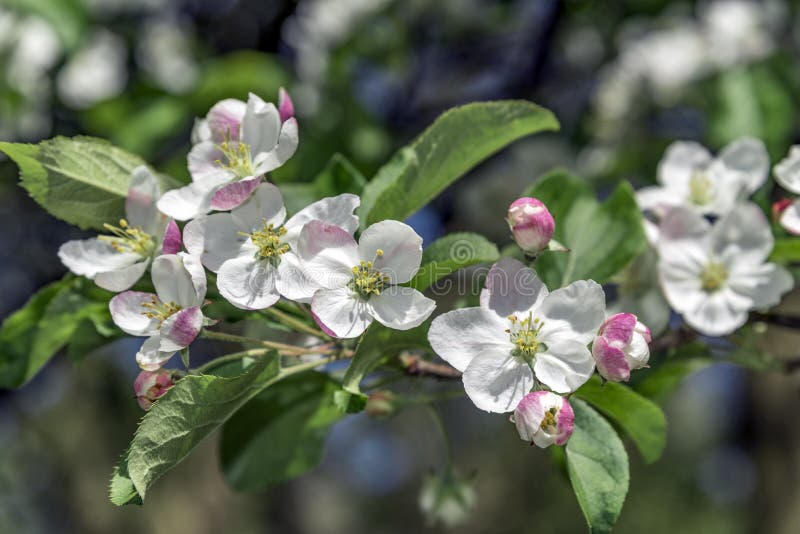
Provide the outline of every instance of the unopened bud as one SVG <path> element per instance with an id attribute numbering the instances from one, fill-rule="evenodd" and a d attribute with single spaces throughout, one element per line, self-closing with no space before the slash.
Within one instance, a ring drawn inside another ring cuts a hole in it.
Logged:
<path id="1" fill-rule="evenodd" d="M 512 419 L 516 426 L 520 438 L 541 448 L 545 448 L 553 444 L 563 445 L 567 442 L 573 431 L 574 421 L 574 413 L 566 398 L 548 391 L 534 391 L 526 395 L 520 402 L 514 412 Z"/>
<path id="2" fill-rule="evenodd" d="M 793 202 L 793 200 L 788 198 L 784 198 L 773 203 L 771 209 L 772 218 L 775 223 L 779 222 L 783 214 L 786 210 Z"/>
<path id="3" fill-rule="evenodd" d="M 287 91 L 281 87 L 279 90 L 278 109 L 280 117 L 281 123 L 282 123 L 291 118 L 294 117 L 294 109 L 293 102 Z"/>
<path id="4" fill-rule="evenodd" d="M 507 216 L 507 221 L 517 244 L 524 251 L 531 254 L 535 254 L 546 249 L 553 235 L 555 224 L 554 220 L 547 208 L 539 199 L 528 197 L 521 197 L 510 205 Z"/>
<path id="5" fill-rule="evenodd" d="M 149 410 L 153 403 L 167 392 L 174 384 L 173 374 L 169 371 L 161 369 L 157 371 L 141 371 L 134 382 L 134 389 L 137 400 L 141 408 L 145 410 Z"/>
<path id="6" fill-rule="evenodd" d="M 629 380 L 630 371 L 646 366 L 650 356 L 649 343 L 653 340 L 649 328 L 639 321 L 635 315 L 627 313 L 619 313 L 608 318 L 601 326 L 597 336 L 593 343 L 592 352 L 599 373 L 605 380 L 616 382 Z"/>
<path id="7" fill-rule="evenodd" d="M 476 504 L 476 493 L 471 479 L 464 479 L 449 469 L 443 473 L 428 475 L 424 481 L 419 496 L 419 506 L 429 526 L 440 524 L 447 528 L 452 528 L 467 522 Z"/>

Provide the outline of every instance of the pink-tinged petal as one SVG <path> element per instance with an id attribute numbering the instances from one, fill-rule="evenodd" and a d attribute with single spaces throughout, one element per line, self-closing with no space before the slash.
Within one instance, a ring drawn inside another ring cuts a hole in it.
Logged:
<path id="1" fill-rule="evenodd" d="M 558 433 L 555 443 L 558 445 L 564 445 L 570 437 L 574 428 L 574 411 L 566 398 L 562 398 L 562 405 L 558 413 L 557 422 Z"/>
<path id="2" fill-rule="evenodd" d="M 663 218 L 659 227 L 659 234 L 660 244 L 666 241 L 671 241 L 689 239 L 698 239 L 707 233 L 711 228 L 711 224 L 701 215 L 689 208 L 685 207 L 674 207 L 667 212 Z"/>
<path id="3" fill-rule="evenodd" d="M 174 384 L 171 372 L 164 370 L 140 372 L 134 382 L 134 391 L 141 409 L 147 410 L 151 407 L 155 400 L 163 396 Z"/>
<path id="4" fill-rule="evenodd" d="M 333 289 L 346 286 L 353 278 L 352 267 L 359 265 L 358 247 L 353 237 L 347 231 L 334 225 L 327 224 L 320 221 L 311 221 L 302 229 L 297 245 L 297 253 L 306 270 L 306 274 L 312 281 L 324 288 Z"/>
<path id="5" fill-rule="evenodd" d="M 224 99 L 213 106 L 209 111 L 206 118 L 208 128 L 210 129 L 213 141 L 218 144 L 228 140 L 236 142 L 239 140 L 240 126 L 246 111 L 247 106 L 245 102 L 235 99 Z"/>
<path id="6" fill-rule="evenodd" d="M 293 102 L 288 93 L 282 86 L 279 90 L 278 109 L 280 117 L 282 123 L 293 117 L 295 112 Z"/>
<path id="7" fill-rule="evenodd" d="M 287 220 L 284 226 L 288 230 L 284 240 L 291 245 L 295 244 L 303 227 L 308 223 L 315 220 L 340 227 L 352 235 L 358 227 L 358 217 L 353 214 L 354 210 L 359 206 L 360 200 L 357 195 L 349 194 L 342 194 L 337 196 L 324 198 L 306 207 Z"/>
<path id="8" fill-rule="evenodd" d="M 210 206 L 213 210 L 224 211 L 233 209 L 244 203 L 251 195 L 261 182 L 261 177 L 255 177 L 242 180 L 225 185 L 220 188 L 212 195 Z"/>
<path id="9" fill-rule="evenodd" d="M 209 188 L 221 185 L 236 178 L 236 174 L 219 164 L 228 160 L 216 144 L 212 142 L 202 142 L 192 147 L 187 157 L 188 168 L 194 184 L 195 183 Z"/>
<path id="10" fill-rule="evenodd" d="M 274 185 L 267 182 L 260 182 L 251 196 L 241 205 L 230 213 L 250 227 L 248 231 L 260 230 L 266 225 L 272 224 L 277 227 L 284 223 L 286 212 L 281 191 Z"/>
<path id="11" fill-rule="evenodd" d="M 541 448 L 545 448 L 553 444 L 562 445 L 566 443 L 572 433 L 574 425 L 574 413 L 566 398 L 560 396 L 548 391 L 536 391 L 527 394 L 519 403 L 514 412 L 513 421 L 516 425 L 520 438 Z M 546 422 L 546 417 L 553 418 Z"/>
<path id="12" fill-rule="evenodd" d="M 780 217 L 780 223 L 782 227 L 792 234 L 796 235 L 800 235 L 800 202 L 794 201 L 783 211 Z"/>
<path id="13" fill-rule="evenodd" d="M 117 295 L 110 300 L 109 307 L 110 313 L 115 324 L 122 330 L 130 335 L 139 336 L 147 336 L 155 334 L 158 330 L 158 320 L 149 318 L 144 315 L 149 309 L 143 305 L 157 302 L 156 296 L 150 293 L 127 291 Z"/>
<path id="14" fill-rule="evenodd" d="M 181 251 L 182 247 L 182 240 L 180 228 L 174 220 L 170 219 L 165 230 L 162 246 L 162 254 L 175 254 Z"/>
<path id="15" fill-rule="evenodd" d="M 555 227 L 555 221 L 546 206 L 540 200 L 530 197 L 523 197 L 516 200 L 510 205 L 507 215 L 507 221 L 512 231 L 515 241 L 522 250 L 529 253 L 538 253 L 546 248 L 553 234 Z"/>
<path id="16" fill-rule="evenodd" d="M 311 309 L 317 322 L 324 331 L 338 338 L 352 338 L 360 336 L 371 323 L 373 319 L 365 302 L 349 288 L 331 289 L 325 289 L 317 291 L 312 299 Z"/>
<path id="17" fill-rule="evenodd" d="M 548 392 L 544 391 L 535 391 L 524 396 L 515 409 L 513 418 L 520 438 L 526 442 L 533 443 L 535 434 L 539 433 L 541 430 L 540 426 L 544 418 L 546 409 L 542 401 Z"/>
<path id="18" fill-rule="evenodd" d="M 185 253 L 168 255 L 161 255 L 154 260 L 151 275 L 157 293 L 162 302 L 168 303 L 172 302 L 186 308 L 201 305 L 205 297 L 206 289 L 205 273 L 199 259 Z"/>
<path id="19" fill-rule="evenodd" d="M 316 315 L 312 308 L 311 313 L 312 317 L 318 326 L 323 332 L 329 336 L 333 337 L 337 337 L 337 333 L 327 327 L 321 319 Z"/>
<path id="20" fill-rule="evenodd" d="M 131 287 L 139 280 L 146 270 L 150 263 L 150 258 L 132 265 L 114 270 L 104 272 L 97 274 L 94 280 L 99 287 L 115 292 L 125 291 Z"/>
<path id="21" fill-rule="evenodd" d="M 192 343 L 199 333 L 202 328 L 203 322 L 203 315 L 200 307 L 189 307 L 181 310 L 173 314 L 165 320 L 160 328 L 160 333 L 161 339 L 159 347 L 159 351 L 164 352 L 174 352 L 183 349 Z"/>
<path id="22" fill-rule="evenodd" d="M 280 115 L 274 104 L 268 103 L 253 93 L 249 93 L 246 112 L 242 121 L 242 141 L 250 146 L 251 154 L 254 159 L 262 153 L 272 152 L 278 142 L 281 125 Z"/>
<path id="23" fill-rule="evenodd" d="M 491 267 L 486 279 L 485 286 L 480 295 L 480 306 L 493 311 L 504 318 L 512 314 L 523 314 L 539 306 L 544 298 L 549 294 L 548 290 L 533 270 L 527 267 L 515 258 L 502 258 Z"/>
<path id="24" fill-rule="evenodd" d="M 598 371 L 605 379 L 613 382 L 628 381 L 630 374 L 630 369 L 624 353 L 621 349 L 610 345 L 604 338 L 598 336 L 595 340 L 592 347 L 592 352 Z"/>
<path id="25" fill-rule="evenodd" d="M 636 331 L 640 333 L 647 344 L 652 343 L 652 334 L 650 328 L 642 323 L 637 321 L 636 327 Z"/>
<path id="26" fill-rule="evenodd" d="M 368 227 L 360 236 L 358 250 L 360 260 L 374 262 L 374 268 L 389 276 L 390 283 L 395 284 L 407 283 L 416 273 L 419 269 L 422 255 L 422 238 L 409 226 L 401 222 L 393 220 L 384 220 Z M 382 251 L 382 256 L 377 254 L 378 249 Z"/>
<path id="27" fill-rule="evenodd" d="M 157 203 L 158 209 L 166 215 L 176 220 L 182 221 L 186 221 L 207 213 L 211 210 L 211 199 L 218 186 L 202 184 L 194 182 L 189 185 L 168 191 L 161 197 Z"/>
<path id="28" fill-rule="evenodd" d="M 637 317 L 629 313 L 619 313 L 607 318 L 600 328 L 599 334 L 610 342 L 619 342 L 623 344 L 629 343 L 633 334 L 634 329 L 637 323 Z"/>
<path id="29" fill-rule="evenodd" d="M 131 227 L 138 228 L 149 234 L 154 233 L 160 214 L 155 204 L 160 196 L 160 190 L 157 178 L 145 165 L 134 168 L 131 177 L 131 181 L 125 201 L 126 218 Z"/>
<path id="30" fill-rule="evenodd" d="M 282 124 L 277 145 L 271 150 L 267 152 L 261 152 L 254 156 L 253 163 L 256 169 L 256 173 L 260 175 L 278 168 L 294 155 L 299 143 L 299 134 L 297 122 L 295 118 L 291 118 Z"/>
<path id="31" fill-rule="evenodd" d="M 136 360 L 140 367 L 147 371 L 156 371 L 176 353 L 172 351 L 165 352 L 158 350 L 161 343 L 161 337 L 157 334 L 146 339 L 139 350 L 136 355 Z"/>

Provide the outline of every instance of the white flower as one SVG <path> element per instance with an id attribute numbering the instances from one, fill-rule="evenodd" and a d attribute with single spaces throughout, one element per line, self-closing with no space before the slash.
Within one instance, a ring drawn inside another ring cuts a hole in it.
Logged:
<path id="1" fill-rule="evenodd" d="M 318 221 L 312 221 L 303 228 L 298 244 L 298 253 L 307 275 L 322 287 L 313 296 L 311 310 L 321 328 L 331 335 L 342 338 L 358 337 L 375 320 L 390 328 L 401 330 L 414 328 L 426 320 L 435 307 L 435 302 L 413 288 L 397 285 L 410 281 L 419 269 L 422 253 L 422 238 L 409 226 L 398 221 L 386 220 L 372 225 L 363 232 L 358 243 L 345 229 Z"/>
<path id="2" fill-rule="evenodd" d="M 790 148 L 789 154 L 774 167 L 774 174 L 778 183 L 785 189 L 795 194 L 800 194 L 800 145 L 795 145 Z M 789 232 L 796 235 L 800 235 L 800 201 L 796 200 L 786 207 L 780 210 L 780 224 Z"/>
<path id="3" fill-rule="evenodd" d="M 685 208 L 675 208 L 668 213 L 661 225 L 661 235 L 658 249 L 660 258 L 659 269 L 661 283 L 666 297 L 671 306 L 682 315 L 688 324 L 703 334 L 717 336 L 731 333 L 746 323 L 749 310 L 768 308 L 779 303 L 781 296 L 793 287 L 793 279 L 785 269 L 766 261 L 773 247 L 774 240 L 765 216 L 755 204 L 744 203 L 712 225 L 695 211 Z"/>
<path id="4" fill-rule="evenodd" d="M 150 371 L 158 369 L 176 352 L 188 346 L 200 332 L 204 319 L 201 309 L 206 293 L 206 280 L 203 268 L 198 259 L 184 253 L 158 256 L 153 262 L 152 279 L 156 294 L 128 291 L 116 295 L 110 302 L 109 307 L 113 321 L 122 331 L 135 336 L 149 336 L 136 356 L 138 364 L 144 369 Z"/>
<path id="5" fill-rule="evenodd" d="M 520 402 L 514 411 L 512 418 L 518 431 L 520 438 L 541 448 L 545 448 L 553 444 L 560 445 L 566 444 L 574 429 L 574 412 L 566 398 L 548 391 L 536 391 L 527 394 Z"/>
<path id="6" fill-rule="evenodd" d="M 463 382 L 467 394 L 479 409 L 492 412 L 507 412 L 515 409 L 521 399 L 535 386 L 535 379 L 559 394 L 574 391 L 592 375 L 595 365 L 588 346 L 605 318 L 605 296 L 601 287 L 593 281 L 578 281 L 550 293 L 532 269 L 511 258 L 503 258 L 492 267 L 487 277 L 486 288 L 482 291 L 480 307 L 458 309 L 441 315 L 432 322 L 428 337 L 434 351 L 452 366 L 463 372 Z"/>
<path id="7" fill-rule="evenodd" d="M 181 249 L 180 231 L 174 221 L 168 221 L 155 206 L 160 193 L 157 179 L 147 167 L 141 166 L 133 170 L 130 186 L 125 204 L 126 218 L 120 221 L 119 226 L 105 225 L 112 235 L 83 240 L 73 240 L 61 245 L 58 254 L 62 262 L 74 273 L 94 280 L 100 287 L 117 292 L 126 290 L 139 280 L 154 257 L 162 253 L 175 253 Z"/>
<path id="8" fill-rule="evenodd" d="M 738 201 L 756 191 L 766 180 L 769 169 L 769 156 L 762 141 L 752 138 L 742 138 L 729 144 L 715 158 L 702 146 L 694 142 L 675 142 L 669 146 L 658 167 L 658 186 L 646 187 L 637 191 L 637 200 L 642 210 L 652 210 L 658 217 L 662 217 L 667 208 L 683 205 L 705 215 L 723 215 L 733 209 Z"/>
<path id="9" fill-rule="evenodd" d="M 303 227 L 313 219 L 338 226 L 351 234 L 358 228 L 358 219 L 353 213 L 360 201 L 356 195 L 344 194 L 315 202 L 288 219 L 280 191 L 272 184 L 262 183 L 245 203 L 228 213 L 216 213 L 193 220 L 184 228 L 184 238 L 188 252 L 199 257 L 208 269 L 218 274 L 217 285 L 222 296 L 236 306 L 245 309 L 263 309 L 273 305 L 282 296 L 293 300 L 308 302 L 319 287 L 304 274 L 296 254 L 297 242 Z"/>
<path id="10" fill-rule="evenodd" d="M 188 156 L 188 163 L 193 182 L 187 186 L 167 192 L 159 202 L 159 209 L 177 220 L 187 220 L 214 210 L 230 210 L 242 204 L 252 193 L 259 184 L 264 174 L 281 166 L 294 154 L 298 144 L 298 128 L 296 120 L 291 116 L 282 122 L 280 111 L 272 104 L 251 93 L 247 103 L 231 99 L 221 101 L 213 107 L 205 121 L 197 124 L 192 139 L 197 141 Z"/>

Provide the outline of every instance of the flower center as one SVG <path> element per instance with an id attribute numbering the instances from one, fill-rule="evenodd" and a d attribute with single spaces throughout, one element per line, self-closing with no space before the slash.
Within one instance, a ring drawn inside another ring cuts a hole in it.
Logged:
<path id="1" fill-rule="evenodd" d="M 722 288 L 729 275 L 727 268 L 720 262 L 713 261 L 706 265 L 706 266 L 701 274 L 701 288 L 705 291 L 710 292 L 714 292 Z"/>
<path id="2" fill-rule="evenodd" d="M 705 173 L 694 171 L 689 182 L 689 201 L 695 205 L 702 206 L 710 204 L 713 200 L 713 183 Z"/>
<path id="3" fill-rule="evenodd" d="M 530 312 L 527 317 L 521 320 L 514 315 L 509 315 L 510 328 L 506 330 L 510 337 L 511 342 L 515 345 L 514 354 L 523 358 L 529 359 L 535 355 L 539 350 L 542 344 L 538 339 L 538 335 L 543 325 L 543 323 L 537 318 L 533 318 Z"/>
<path id="4" fill-rule="evenodd" d="M 351 283 L 351 288 L 365 298 L 369 298 L 372 295 L 380 295 L 382 290 L 390 285 L 390 277 L 373 268 L 373 261 L 361 261 L 359 266 L 352 267 L 353 279 Z M 383 256 L 383 251 L 379 248 L 376 252 L 376 257 Z"/>
<path id="5" fill-rule="evenodd" d="M 181 306 L 173 302 L 163 303 L 153 294 L 150 298 L 150 302 L 144 302 L 141 306 L 147 310 L 141 313 L 144 316 L 150 319 L 157 319 L 160 327 L 167 318 L 181 310 Z"/>
<path id="6" fill-rule="evenodd" d="M 556 419 L 557 411 L 556 407 L 550 409 L 545 412 L 544 417 L 540 425 L 541 430 L 549 433 L 553 433 L 557 428 Z"/>
<path id="7" fill-rule="evenodd" d="M 277 227 L 273 224 L 265 221 L 261 230 L 254 231 L 253 233 L 239 232 L 239 234 L 250 237 L 253 243 L 258 249 L 257 255 L 262 258 L 267 259 L 276 259 L 290 250 L 290 244 L 280 242 L 287 231 L 282 225 Z"/>
<path id="8" fill-rule="evenodd" d="M 231 140 L 229 133 L 224 141 L 218 145 L 218 149 L 224 154 L 224 160 L 215 160 L 216 164 L 231 171 L 240 177 L 248 177 L 254 175 L 250 150 L 250 146 L 246 143 Z"/>
<path id="9" fill-rule="evenodd" d="M 120 219 L 119 226 L 115 226 L 105 223 L 103 227 L 113 235 L 98 235 L 98 239 L 107 243 L 117 252 L 122 253 L 133 253 L 143 256 L 150 256 L 154 252 L 155 244 L 151 236 L 139 228 L 130 227 L 128 222 L 124 219 Z"/>

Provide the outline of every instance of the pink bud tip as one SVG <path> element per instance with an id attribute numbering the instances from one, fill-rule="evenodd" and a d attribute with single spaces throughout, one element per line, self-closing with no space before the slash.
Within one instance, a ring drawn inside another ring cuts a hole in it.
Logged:
<path id="1" fill-rule="evenodd" d="M 280 119 L 282 123 L 291 118 L 294 117 L 294 109 L 293 102 L 287 91 L 282 87 L 279 89 L 278 112 L 279 110 Z"/>
<path id="2" fill-rule="evenodd" d="M 549 391 L 534 391 L 526 395 L 520 402 L 515 410 L 513 419 L 521 439 L 543 448 L 553 444 L 564 445 L 572 434 L 574 425 L 574 413 L 567 399 Z"/>
<path id="3" fill-rule="evenodd" d="M 592 346 L 592 354 L 595 360 L 598 371 L 602 377 L 609 381 L 617 382 L 629 380 L 631 371 L 645 366 L 650 358 L 649 344 L 652 340 L 652 336 L 648 327 L 639 321 L 635 315 L 627 313 L 618 313 L 608 318 L 601 326 Z"/>
<path id="4" fill-rule="evenodd" d="M 778 222 L 780 220 L 781 216 L 786 209 L 793 203 L 793 199 L 786 198 L 777 201 L 772 204 L 772 218 L 774 222 Z"/>
<path id="5" fill-rule="evenodd" d="M 547 207 L 539 199 L 528 197 L 523 197 L 514 201 L 509 207 L 507 219 L 515 240 L 522 250 L 528 253 L 534 254 L 546 249 L 554 233 L 555 222 Z"/>
<path id="6" fill-rule="evenodd" d="M 134 382 L 134 390 L 138 403 L 142 409 L 148 410 L 156 400 L 165 394 L 174 384 L 171 371 L 161 369 L 157 371 L 141 371 Z"/>

